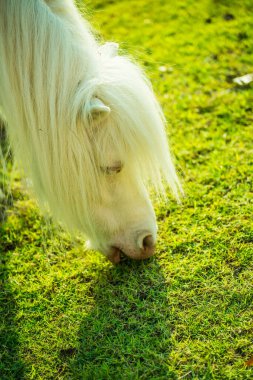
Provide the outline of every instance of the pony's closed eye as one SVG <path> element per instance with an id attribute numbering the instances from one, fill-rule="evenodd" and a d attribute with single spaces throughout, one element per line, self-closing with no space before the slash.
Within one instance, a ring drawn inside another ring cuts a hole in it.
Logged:
<path id="1" fill-rule="evenodd" d="M 113 165 L 107 166 L 101 166 L 101 170 L 104 174 L 109 175 L 113 175 L 121 172 L 123 167 L 123 166 L 122 162 L 118 161 L 117 161 L 112 164 Z"/>

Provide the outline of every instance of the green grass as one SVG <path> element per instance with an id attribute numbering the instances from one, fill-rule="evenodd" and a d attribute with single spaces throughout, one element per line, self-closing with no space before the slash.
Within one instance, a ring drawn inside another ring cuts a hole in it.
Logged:
<path id="1" fill-rule="evenodd" d="M 187 195 L 180 206 L 172 199 L 155 204 L 160 228 L 156 257 L 142 263 L 126 262 L 115 268 L 99 254 L 84 250 L 82 239 L 71 240 L 67 234 L 44 220 L 25 192 L 16 170 L 9 174 L 2 191 L 6 195 L 11 185 L 12 195 L 7 198 L 2 196 L 0 235 L 0 376 L 0 380 L 23 379 L 127 379 L 159 380 L 178 379 L 253 379 L 253 367 L 246 367 L 244 363 L 253 355 L 253 221 L 253 91 L 252 86 L 237 88 L 231 79 L 253 71 L 253 33 L 252 0 L 223 0 L 207 1 L 180 0 L 172 2 L 164 0 L 142 0 L 134 1 L 90 0 L 86 2 L 88 17 L 104 40 L 120 41 L 123 50 L 135 56 L 145 68 L 153 83 L 168 120 L 168 134 Z"/>

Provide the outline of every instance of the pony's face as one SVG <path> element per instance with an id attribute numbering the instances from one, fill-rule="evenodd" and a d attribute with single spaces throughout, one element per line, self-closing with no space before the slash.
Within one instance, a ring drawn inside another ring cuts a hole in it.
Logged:
<path id="1" fill-rule="evenodd" d="M 90 242 L 92 247 L 104 253 L 112 262 L 117 263 L 121 260 L 122 256 L 127 256 L 133 259 L 146 259 L 154 254 L 157 229 L 155 214 L 147 192 L 144 186 L 140 188 L 138 179 L 127 169 L 127 162 L 125 165 L 119 161 L 106 162 L 106 166 L 101 166 L 101 172 L 100 185 L 102 190 L 100 196 L 100 201 L 92 207 L 91 214 L 91 218 L 93 225 L 94 238 L 91 237 Z"/>
<path id="2" fill-rule="evenodd" d="M 157 229 L 155 214 L 145 184 L 141 179 L 136 158 L 138 154 L 133 155 L 126 137 L 122 133 L 122 121 L 115 117 L 115 112 L 109 106 L 104 104 L 98 97 L 92 97 L 89 103 L 89 109 L 84 112 L 89 115 L 86 125 L 90 125 L 86 130 L 87 134 L 83 139 L 89 147 L 91 160 L 89 165 L 86 157 L 87 168 L 90 167 L 90 172 L 87 176 L 91 182 L 86 184 L 85 188 L 88 207 L 87 213 L 89 221 L 85 217 L 86 224 L 84 229 L 89 239 L 90 246 L 104 253 L 113 263 L 118 263 L 123 255 L 135 259 L 144 259 L 154 255 Z M 84 131 L 82 124 L 78 130 Z M 127 130 L 127 122 L 123 127 Z"/>
<path id="3" fill-rule="evenodd" d="M 95 205 L 92 217 L 94 223 L 95 241 L 90 240 L 91 246 L 105 254 L 113 263 L 118 263 L 123 255 L 127 256 L 133 259 L 146 259 L 154 254 L 157 229 L 155 215 L 151 204 L 146 192 L 140 193 L 135 184 L 131 182 L 123 172 L 113 176 L 116 178 L 104 179 L 110 183 L 108 187 L 111 191 L 103 194 L 101 203 Z"/>
<path id="4" fill-rule="evenodd" d="M 80 90 L 77 97 L 77 108 L 83 111 L 79 115 L 81 122 L 77 129 L 79 135 L 78 139 L 85 142 L 85 158 L 81 159 L 87 172 L 85 182 L 86 200 L 83 209 L 83 215 L 89 215 L 85 219 L 84 230 L 90 241 L 92 247 L 101 251 L 114 263 L 119 262 L 122 254 L 134 259 L 144 259 L 154 255 L 157 230 L 155 214 L 150 199 L 147 184 L 151 184 L 157 190 L 162 189 L 162 176 L 167 182 L 176 196 L 179 184 L 170 155 L 164 125 L 163 115 L 150 86 L 140 70 L 125 58 L 108 54 L 109 58 L 103 63 L 97 85 L 91 81 L 90 87 L 86 83 Z M 113 46 L 109 46 L 111 54 Z M 81 196 L 79 204 L 83 204 Z M 77 172 L 75 177 L 81 177 Z M 80 156 L 84 153 L 82 149 Z"/>

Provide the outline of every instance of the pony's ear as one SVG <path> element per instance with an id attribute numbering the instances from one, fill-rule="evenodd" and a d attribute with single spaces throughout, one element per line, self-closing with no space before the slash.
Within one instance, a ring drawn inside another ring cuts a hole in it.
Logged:
<path id="1" fill-rule="evenodd" d="M 89 106 L 88 107 L 88 114 L 93 121 L 100 121 L 107 117 L 110 113 L 111 111 L 110 107 L 106 106 L 101 100 L 96 97 L 93 97 L 90 102 Z"/>
<path id="2" fill-rule="evenodd" d="M 116 43 L 112 42 L 108 42 L 99 47 L 99 53 L 102 55 L 100 56 L 110 57 L 108 58 L 116 57 L 118 54 L 119 45 Z"/>

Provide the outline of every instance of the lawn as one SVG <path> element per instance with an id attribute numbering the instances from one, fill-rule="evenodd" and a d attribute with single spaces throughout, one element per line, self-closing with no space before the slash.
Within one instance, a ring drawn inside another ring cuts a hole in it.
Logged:
<path id="1" fill-rule="evenodd" d="M 67 233 L 52 224 L 49 218 L 43 218 L 34 203 L 27 194 L 10 155 L 7 170 L 0 172 L 1 189 L 0 194 L 0 379 L 128 380 L 211 379 L 253 379 L 253 367 L 245 364 L 253 355 L 253 163 L 253 85 L 240 86 L 233 83 L 233 78 L 253 72 L 253 31 L 252 0 L 180 0 L 172 2 L 165 0 L 87 0 L 85 13 L 101 39 L 120 42 L 123 53 L 132 54 L 145 69 L 151 79 L 168 121 L 168 134 L 178 170 L 183 182 L 186 195 L 180 206 L 168 193 L 168 200 L 155 200 L 159 231 L 156 256 L 144 262 L 125 262 L 117 266 L 111 265 L 101 254 L 85 250 L 81 236 L 71 240 Z M 82 8 L 83 2 L 77 3 Z"/>

